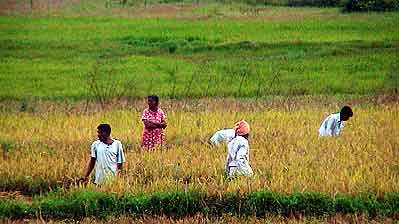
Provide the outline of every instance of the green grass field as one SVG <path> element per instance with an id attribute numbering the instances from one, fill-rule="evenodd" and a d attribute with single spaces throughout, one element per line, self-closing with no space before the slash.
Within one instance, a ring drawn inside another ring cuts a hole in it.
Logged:
<path id="1" fill-rule="evenodd" d="M 341 14 L 338 9 L 296 8 L 265 7 L 260 16 L 250 17 L 240 14 L 239 8 L 219 9 L 221 16 L 205 6 L 182 18 L 144 18 L 86 17 L 6 16 L 0 17 L 0 86 L 0 100 L 35 98 L 57 100 L 78 100 L 95 97 L 112 98 L 126 96 L 137 98 L 153 93 L 172 98 L 217 96 L 250 97 L 261 97 L 267 95 L 319 95 L 352 94 L 369 95 L 394 92 L 398 88 L 399 32 L 397 25 L 399 13 Z M 102 90 L 95 93 L 88 83 L 94 83 Z M 198 12 L 211 17 L 196 19 L 193 15 Z M 107 93 L 108 86 L 112 86 L 112 93 Z"/>

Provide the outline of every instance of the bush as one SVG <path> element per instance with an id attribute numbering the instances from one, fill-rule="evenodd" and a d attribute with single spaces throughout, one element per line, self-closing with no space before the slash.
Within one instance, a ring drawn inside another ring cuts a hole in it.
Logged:
<path id="1" fill-rule="evenodd" d="M 204 200 L 203 207 L 203 211 L 206 215 L 217 216 L 221 216 L 224 214 L 239 214 L 240 212 L 241 202 L 241 198 L 239 194 L 237 193 L 228 193 L 224 195 L 215 195 L 207 196 Z"/>
<path id="2" fill-rule="evenodd" d="M 249 5 L 257 6 L 264 5 L 272 5 L 287 6 L 300 7 L 304 6 L 323 7 L 335 7 L 342 6 L 342 0 L 235 0 L 235 2 L 248 4 Z"/>
<path id="3" fill-rule="evenodd" d="M 29 205 L 27 203 L 10 200 L 0 200 L 0 220 L 4 218 L 9 218 L 14 219 L 12 218 L 30 217 L 34 215 L 34 209 Z"/>
<path id="4" fill-rule="evenodd" d="M 392 217 L 399 214 L 399 193 L 387 193 L 384 197 L 384 204 L 381 206 L 386 209 L 384 215 Z"/>
<path id="5" fill-rule="evenodd" d="M 388 193 L 382 198 L 378 198 L 373 194 L 364 194 L 353 197 L 340 194 L 333 199 L 325 194 L 308 192 L 302 193 L 294 193 L 289 195 L 268 191 L 254 192 L 245 194 L 233 193 L 227 193 L 223 195 L 208 195 L 197 192 L 172 192 L 136 195 L 126 195 L 118 197 L 116 194 L 84 190 L 68 193 L 59 191 L 35 199 L 32 204 L 11 200 L 0 200 L 0 218 L 29 218 L 39 214 L 46 218 L 67 218 L 78 219 L 95 216 L 103 219 L 108 216 L 129 215 L 136 217 L 144 215 L 177 217 L 192 216 L 199 212 L 207 216 L 222 216 L 226 214 L 241 216 L 249 216 L 266 217 L 270 215 L 278 215 L 289 216 L 293 214 L 301 214 L 307 216 L 330 216 L 337 213 L 346 214 L 363 214 L 373 217 L 380 217 L 384 216 L 395 217 L 399 212 L 399 193 Z"/>
<path id="6" fill-rule="evenodd" d="M 152 211 L 152 214 L 159 215 L 166 215 L 174 217 L 180 217 L 185 216 L 189 214 L 194 214 L 201 211 L 200 200 L 200 195 L 194 192 L 189 193 L 181 192 L 171 192 L 169 193 L 157 193 L 152 196 L 149 201 L 150 207 L 150 211 Z"/>
<path id="7" fill-rule="evenodd" d="M 382 203 L 377 199 L 375 195 L 369 194 L 364 194 L 351 198 L 344 196 L 340 195 L 336 197 L 335 202 L 335 211 L 337 212 L 341 212 L 345 214 L 352 214 L 363 213 L 370 216 L 374 217 L 378 215 L 383 209 L 382 208 L 384 207 Z M 392 202 L 388 200 L 386 202 L 384 199 L 385 207 L 387 207 L 391 206 Z"/>
<path id="8" fill-rule="evenodd" d="M 371 11 L 390 11 L 399 10 L 399 0 L 348 0 L 345 5 L 344 7 L 344 11 L 349 12 L 353 12 L 360 11 L 358 12 Z"/>
<path id="9" fill-rule="evenodd" d="M 341 0 L 288 0 L 287 6 L 307 6 L 324 7 L 334 7 L 341 6 Z"/>
<path id="10" fill-rule="evenodd" d="M 38 206 L 41 212 L 44 217 L 52 218 L 80 218 L 92 216 L 103 218 L 109 215 L 115 215 L 119 212 L 118 205 L 119 200 L 117 199 L 116 195 L 108 193 L 87 191 L 79 191 L 69 194 L 65 195 L 62 193 L 53 193 L 41 200 Z"/>
<path id="11" fill-rule="evenodd" d="M 290 213 L 299 213 L 312 216 L 327 216 L 331 215 L 335 212 L 333 199 L 322 193 L 312 192 L 307 192 L 303 193 L 293 193 L 289 198 L 289 203 L 288 207 Z"/>
<path id="12" fill-rule="evenodd" d="M 268 191 L 262 192 L 256 192 L 250 193 L 246 196 L 244 200 L 245 202 L 242 210 L 244 214 L 250 215 L 254 215 L 258 217 L 265 217 L 268 213 L 272 213 L 280 215 L 281 214 L 285 214 L 289 213 L 288 210 L 289 200 L 286 196 L 282 195 L 272 192 Z"/>

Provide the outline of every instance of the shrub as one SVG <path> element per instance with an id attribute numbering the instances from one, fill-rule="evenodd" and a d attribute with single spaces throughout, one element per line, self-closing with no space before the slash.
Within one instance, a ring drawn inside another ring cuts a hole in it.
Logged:
<path id="1" fill-rule="evenodd" d="M 335 200 L 335 208 L 336 212 L 340 212 L 346 214 L 351 214 L 362 213 L 375 217 L 381 210 L 383 206 L 379 200 L 377 199 L 375 195 L 369 194 L 365 194 L 350 198 L 346 196 L 338 195 Z"/>
<path id="2" fill-rule="evenodd" d="M 166 215 L 176 217 L 180 217 L 185 216 L 189 214 L 194 214 L 200 211 L 200 199 L 199 194 L 192 192 L 193 193 L 177 192 L 171 192 L 169 193 L 158 193 L 153 195 L 149 200 L 150 208 L 153 214 L 160 215 Z"/>
<path id="3" fill-rule="evenodd" d="M 390 11 L 399 10 L 399 0 L 348 0 L 344 6 L 344 11 L 349 12 L 353 12 L 360 11 L 358 12 L 371 11 Z"/>
<path id="4" fill-rule="evenodd" d="M 341 6 L 341 1 L 339 0 L 288 0 L 287 5 L 290 6 L 308 6 L 325 7 Z"/>
<path id="5" fill-rule="evenodd" d="M 248 194 L 244 199 L 244 203 L 242 211 L 244 214 L 251 215 L 255 215 L 258 217 L 265 217 L 269 213 L 279 214 L 283 214 L 288 213 L 287 208 L 289 204 L 289 200 L 286 196 L 272 192 L 268 191 L 264 191 L 262 192 L 253 192 Z"/>
<path id="6" fill-rule="evenodd" d="M 116 195 L 107 193 L 100 192 L 84 191 L 77 191 L 79 192 L 74 192 L 68 195 L 61 194 L 57 192 L 50 195 L 41 200 L 38 206 L 42 213 L 44 217 L 67 218 L 81 218 L 91 216 L 96 216 L 102 218 L 120 212 L 118 208 L 118 201 Z"/>
<path id="7" fill-rule="evenodd" d="M 224 195 L 211 195 L 206 197 L 204 205 L 203 212 L 208 215 L 216 216 L 220 216 L 223 214 L 239 214 L 240 209 L 241 205 L 241 198 L 239 194 L 237 193 L 228 193 Z"/>
<path id="8" fill-rule="evenodd" d="M 334 206 L 334 202 L 331 198 L 326 195 L 322 193 L 312 192 L 307 192 L 303 193 L 293 193 L 289 198 L 289 206 L 288 204 L 289 213 L 299 213 L 307 215 L 316 216 L 327 216 L 333 214 L 335 211 Z"/>
<path id="9" fill-rule="evenodd" d="M 27 203 L 10 200 L 0 200 L 0 220 L 3 218 L 16 218 L 33 216 L 34 212 L 34 209 L 29 205 Z"/>
<path id="10" fill-rule="evenodd" d="M 386 209 L 384 215 L 392 217 L 399 214 L 399 193 L 387 193 L 384 197 L 384 202 L 382 206 L 383 207 Z"/>
<path id="11" fill-rule="evenodd" d="M 306 192 L 302 193 L 284 194 L 268 191 L 254 192 L 245 194 L 233 193 L 227 193 L 223 195 L 208 195 L 197 192 L 166 192 L 149 195 L 126 195 L 119 197 L 116 194 L 85 190 L 70 193 L 58 192 L 49 193 L 51 194 L 37 198 L 32 204 L 13 200 L 0 200 L 0 218 L 28 218 L 38 214 L 46 218 L 69 218 L 78 219 L 95 216 L 101 218 L 126 214 L 137 217 L 138 216 L 147 215 L 177 217 L 192 216 L 200 212 L 208 216 L 223 216 L 224 214 L 249 216 L 266 217 L 270 215 L 280 215 L 289 216 L 293 214 L 301 214 L 307 216 L 330 216 L 337 213 L 346 214 L 364 214 L 374 218 L 385 216 L 395 217 L 399 212 L 399 193 L 387 193 L 384 198 L 378 198 L 373 194 L 363 194 L 355 197 L 343 195 L 339 195 L 333 198 L 321 193 Z"/>

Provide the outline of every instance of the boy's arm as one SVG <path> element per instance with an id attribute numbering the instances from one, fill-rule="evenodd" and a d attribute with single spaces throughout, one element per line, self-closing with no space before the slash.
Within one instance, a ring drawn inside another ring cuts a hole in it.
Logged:
<path id="1" fill-rule="evenodd" d="M 91 157 L 91 159 L 90 160 L 84 176 L 85 177 L 81 178 L 84 182 L 87 182 L 88 180 L 88 178 L 94 167 L 96 162 L 96 158 Z"/>

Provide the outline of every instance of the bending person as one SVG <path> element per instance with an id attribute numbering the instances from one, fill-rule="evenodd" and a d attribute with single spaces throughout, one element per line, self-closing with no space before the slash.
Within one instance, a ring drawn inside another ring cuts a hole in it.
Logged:
<path id="1" fill-rule="evenodd" d="M 235 132 L 235 137 L 229 142 L 228 146 L 228 150 L 226 168 L 226 172 L 229 177 L 233 177 L 238 175 L 251 176 L 253 173 L 252 169 L 249 163 L 249 145 L 248 141 L 250 129 L 249 125 L 246 121 L 242 120 L 236 124 L 234 128 Z"/>
<path id="2" fill-rule="evenodd" d="M 353 116 L 353 114 L 352 109 L 348 106 L 344 106 L 341 110 L 340 112 L 337 112 L 330 115 L 323 121 L 319 129 L 319 136 L 321 137 L 325 137 L 336 136 L 340 135 L 341 129 L 342 129 L 344 125 L 344 121 L 350 120 L 348 119 Z"/>

